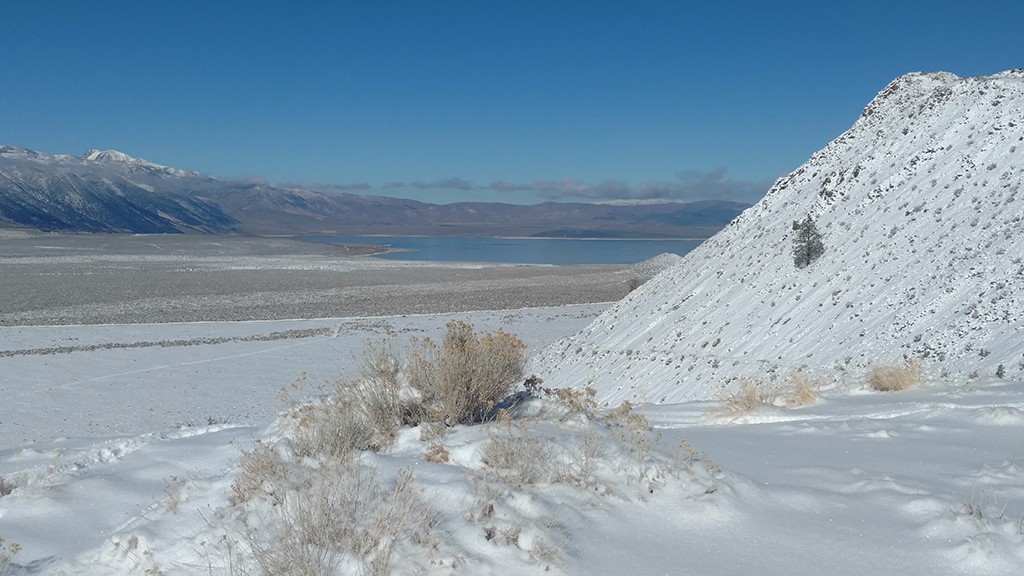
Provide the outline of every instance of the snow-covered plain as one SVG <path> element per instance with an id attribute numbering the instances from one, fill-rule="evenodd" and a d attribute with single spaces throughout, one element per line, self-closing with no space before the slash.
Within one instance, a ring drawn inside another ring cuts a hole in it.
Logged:
<path id="1" fill-rule="evenodd" d="M 316 396 L 311 384 L 352 377 L 364 339 L 439 336 L 450 315 L 247 323 L 1 328 L 0 474 L 6 479 L 0 500 L 0 536 L 22 548 L 2 574 L 260 574 L 254 562 L 290 545 L 299 510 L 315 511 L 303 521 L 316 526 L 316 510 L 350 510 L 330 527 L 377 518 L 382 510 L 337 502 L 333 481 L 371 495 L 377 482 L 396 495 L 406 469 L 430 521 L 389 546 L 320 556 L 340 574 L 851 574 L 1021 574 L 1024 569 L 1024 389 L 1021 379 L 1020 265 L 1019 142 L 1024 136 L 1021 71 L 963 81 L 947 74 L 904 76 L 882 92 L 855 127 L 773 188 L 769 196 L 720 234 L 617 304 L 458 314 L 481 330 L 505 329 L 523 336 L 532 358 L 528 369 L 554 388 L 594 386 L 597 400 L 610 403 L 591 415 L 550 399 L 527 400 L 515 410 L 517 420 L 446 429 L 404 429 L 386 451 L 358 455 L 359 471 L 293 458 L 289 449 L 294 416 L 284 414 L 276 392 L 305 372 L 303 389 L 287 388 L 300 399 Z M 726 412 L 717 394 L 741 375 L 777 382 L 801 367 L 825 384 L 810 403 L 778 402 L 747 412 Z M 873 392 L 864 377 L 871 362 L 921 358 L 928 378 L 901 392 Z M 826 235 L 826 256 L 805 270 L 794 270 L 789 250 L 790 224 L 810 212 Z M 497 438 L 521 447 L 541 467 L 528 478 L 490 464 L 484 454 Z M 244 484 L 247 451 L 309 474 L 298 478 L 269 466 L 262 482 Z M 632 410 L 615 408 L 623 398 L 638 401 Z M 299 564 L 286 565 L 278 574 L 298 573 Z M 315 487 L 303 506 L 300 487 Z"/>

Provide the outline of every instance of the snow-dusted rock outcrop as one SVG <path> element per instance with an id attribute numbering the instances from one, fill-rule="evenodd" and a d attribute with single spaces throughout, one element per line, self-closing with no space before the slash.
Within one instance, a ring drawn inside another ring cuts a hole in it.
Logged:
<path id="1" fill-rule="evenodd" d="M 949 73 L 914 73 L 896 79 L 870 103 L 854 126 L 772 187 L 765 198 L 687 256 L 615 305 L 580 333 L 549 346 L 535 359 L 533 368 L 551 386 L 596 386 L 601 399 L 670 402 L 711 398 L 735 376 L 778 378 L 803 367 L 838 381 L 860 379 L 871 364 L 918 357 L 932 376 L 960 380 L 991 377 L 1001 364 L 1007 378 L 1024 378 L 1024 89 L 1024 69 L 987 77 L 959 78 Z M 793 223 L 811 214 L 827 247 L 823 256 L 807 268 L 796 269 L 792 257 Z"/>

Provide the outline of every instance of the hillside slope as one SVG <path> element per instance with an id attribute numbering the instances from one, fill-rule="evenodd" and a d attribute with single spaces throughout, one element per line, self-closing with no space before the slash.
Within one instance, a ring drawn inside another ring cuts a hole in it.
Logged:
<path id="1" fill-rule="evenodd" d="M 669 402 L 712 398 L 738 376 L 778 379 L 797 369 L 808 369 L 833 382 L 859 382 L 871 364 L 919 358 L 931 378 L 965 379 L 991 377 L 1001 364 L 1008 379 L 1024 375 L 1024 195 L 1019 194 L 1024 173 L 1024 69 L 986 77 L 960 78 L 948 73 L 914 73 L 896 79 L 873 99 L 854 126 L 772 187 L 764 199 L 686 257 L 604 313 L 582 332 L 551 345 L 535 360 L 534 370 L 552 386 L 579 386 L 597 383 L 600 399 Z M 807 268 L 796 269 L 792 253 L 793 221 L 813 216 L 826 244 L 823 256 Z"/>

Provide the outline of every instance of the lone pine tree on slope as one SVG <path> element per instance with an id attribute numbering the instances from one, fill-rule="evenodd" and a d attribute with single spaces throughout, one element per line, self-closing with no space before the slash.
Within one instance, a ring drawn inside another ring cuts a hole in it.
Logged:
<path id="1" fill-rule="evenodd" d="M 825 249 L 822 239 L 822 235 L 817 229 L 814 221 L 809 214 L 803 221 L 796 223 L 797 233 L 794 238 L 793 249 L 794 263 L 798 269 L 806 267 L 812 263 L 824 253 Z"/>

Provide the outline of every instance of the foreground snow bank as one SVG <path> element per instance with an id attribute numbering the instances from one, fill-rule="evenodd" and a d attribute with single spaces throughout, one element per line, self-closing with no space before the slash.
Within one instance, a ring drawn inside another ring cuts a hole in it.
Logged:
<path id="1" fill-rule="evenodd" d="M 328 530 L 310 551 L 345 574 L 371 573 L 415 574 L 638 574 L 865 574 L 1017 574 L 1024 561 L 1024 464 L 1020 459 L 1020 436 L 1024 423 L 1024 383 L 981 379 L 969 383 L 926 383 L 901 392 L 875 392 L 864 382 L 826 389 L 805 403 L 765 402 L 744 410 L 725 410 L 718 400 L 621 408 L 597 405 L 585 391 L 531 398 L 513 407 L 507 418 L 485 425 L 404 428 L 385 452 L 359 452 L 353 461 L 296 458 L 292 450 L 293 416 L 285 414 L 268 428 L 203 421 L 179 429 L 114 438 L 73 438 L 0 448 L 0 472 L 14 489 L 0 498 L 0 536 L 22 547 L 8 568 L 12 574 L 261 574 L 255 560 L 292 547 L 288 526 L 323 527 L 323 518 L 298 512 L 330 509 L 363 544 L 346 545 Z M 221 382 L 240 391 L 265 365 L 255 362 Z M 95 370 L 89 360 L 108 358 L 100 352 L 77 352 L 82 371 Z M 332 359 L 320 357 L 303 368 L 329 371 Z M 376 518 L 405 518 L 384 524 L 401 530 L 377 530 Z M 364 343 L 359 340 L 343 353 L 355 358 Z M 506 329 L 531 337 L 512 322 L 501 322 Z M 34 356 L 40 366 L 54 357 Z"/>

